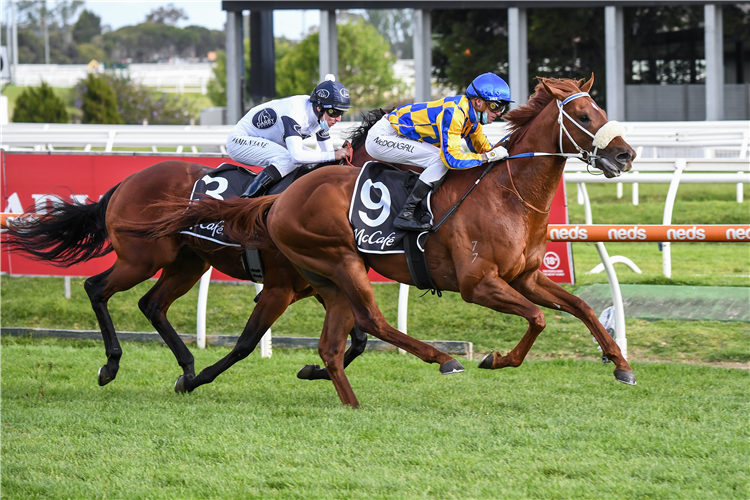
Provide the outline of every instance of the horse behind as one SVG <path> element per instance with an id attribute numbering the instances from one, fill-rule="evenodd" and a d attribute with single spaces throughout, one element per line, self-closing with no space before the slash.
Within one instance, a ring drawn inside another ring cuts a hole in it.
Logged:
<path id="1" fill-rule="evenodd" d="M 474 184 L 476 188 L 441 228 L 429 234 L 425 253 L 432 278 L 438 289 L 458 292 L 465 301 L 525 318 L 529 326 L 518 345 L 504 356 L 494 351 L 484 358 L 478 367 L 492 369 L 519 366 L 546 323 L 539 305 L 569 313 L 581 319 L 615 366 L 614 377 L 625 384 L 636 384 L 633 371 L 616 344 L 598 321 L 592 309 L 583 301 L 557 285 L 539 271 L 545 251 L 549 208 L 562 176 L 566 158 L 557 154 L 573 155 L 585 150 L 585 157 L 609 178 L 631 169 L 635 151 L 617 134 L 602 141 L 598 130 L 611 131 L 605 112 L 587 94 L 593 84 L 593 77 L 585 83 L 564 79 L 542 79 L 528 103 L 504 116 L 513 129 L 506 146 L 512 156 L 530 152 L 545 153 L 549 156 L 526 156 L 496 164 L 484 174 L 480 168 L 450 172 L 431 200 L 435 220 L 440 220 Z M 229 233 L 245 244 L 257 244 L 259 235 L 269 239 L 295 266 L 328 306 L 318 349 L 343 404 L 356 406 L 360 405 L 344 373 L 344 352 L 347 333 L 355 327 L 408 351 L 427 362 L 439 363 L 444 374 L 454 366 L 449 356 L 407 336 L 388 325 L 378 307 L 366 272 L 370 268 L 395 281 L 412 284 L 404 254 L 379 255 L 358 253 L 348 219 L 348 211 L 359 169 L 332 165 L 308 174 L 279 196 L 245 200 L 199 202 L 192 206 L 187 220 L 181 218 L 184 201 L 175 203 L 156 224 L 151 237 L 170 235 L 182 224 L 223 216 Z M 599 152 L 590 153 L 578 145 L 589 146 L 592 136 Z M 226 217 L 230 212 L 242 215 Z"/>
<path id="2" fill-rule="evenodd" d="M 84 286 L 101 329 L 107 361 L 98 371 L 97 380 L 100 387 L 114 380 L 119 370 L 122 351 L 107 305 L 112 296 L 151 278 L 161 269 L 159 280 L 139 301 L 139 307 L 174 354 L 183 372 L 174 386 L 177 392 L 187 392 L 212 381 L 220 374 L 252 352 L 263 335 L 292 303 L 314 294 L 313 290 L 286 258 L 276 248 L 261 251 L 265 272 L 264 288 L 236 345 L 229 354 L 196 376 L 193 356 L 167 318 L 168 309 L 176 299 L 188 292 L 210 266 L 236 279 L 247 280 L 248 276 L 241 262 L 242 248 L 220 245 L 180 233 L 156 240 L 144 238 L 142 234 L 120 230 L 115 222 L 124 220 L 150 228 L 163 214 L 158 202 L 172 198 L 189 198 L 195 182 L 214 170 L 204 165 L 182 161 L 168 161 L 158 163 L 130 176 L 109 190 L 98 202 L 81 205 L 61 201 L 47 214 L 8 229 L 8 248 L 20 251 L 35 259 L 63 267 L 69 267 L 115 251 L 117 259 L 111 268 L 87 279 Z M 363 126 L 351 133 L 354 163 L 358 166 L 371 159 L 364 149 L 365 130 L 382 116 L 383 110 L 376 110 L 363 117 Z M 351 332 L 352 342 L 345 364 L 349 363 L 365 350 L 367 336 L 354 328 Z M 310 379 L 328 379 L 327 370 L 308 364 L 299 376 Z"/>

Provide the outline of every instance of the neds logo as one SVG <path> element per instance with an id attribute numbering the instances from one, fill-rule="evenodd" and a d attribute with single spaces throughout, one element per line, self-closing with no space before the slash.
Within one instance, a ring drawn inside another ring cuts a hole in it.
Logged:
<path id="1" fill-rule="evenodd" d="M 667 240 L 704 240 L 706 237 L 704 229 L 700 229 L 694 226 L 689 229 L 669 229 L 667 232 Z"/>
<path id="2" fill-rule="evenodd" d="M 726 240 L 735 240 L 750 241 L 750 231 L 742 228 L 730 228 L 732 229 L 727 229 L 726 234 Z"/>
<path id="3" fill-rule="evenodd" d="M 642 228 L 638 228 L 638 226 L 634 226 L 633 228 L 629 229 L 610 229 L 607 234 L 609 240 L 646 240 L 646 230 Z"/>
<path id="4" fill-rule="evenodd" d="M 569 229 L 565 228 L 559 229 L 552 229 L 550 232 L 550 238 L 553 240 L 587 240 L 588 238 L 587 230 L 584 228 L 579 228 L 579 226 L 575 226 L 575 228 Z"/>

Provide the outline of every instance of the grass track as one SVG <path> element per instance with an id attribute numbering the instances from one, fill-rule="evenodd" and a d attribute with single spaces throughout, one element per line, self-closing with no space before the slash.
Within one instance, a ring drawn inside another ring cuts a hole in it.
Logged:
<path id="1" fill-rule="evenodd" d="M 155 344 L 128 344 L 118 379 L 104 388 L 96 387 L 95 374 L 103 359 L 100 342 L 3 338 L 2 486 L 3 498 L 390 498 L 748 498 L 748 371 L 679 364 L 634 363 L 639 385 L 631 388 L 615 382 L 611 365 L 584 361 L 529 361 L 517 369 L 483 371 L 470 364 L 464 374 L 442 377 L 435 366 L 393 353 L 368 353 L 347 371 L 364 407 L 357 411 L 342 407 L 330 383 L 299 381 L 293 375 L 302 364 L 318 360 L 313 351 L 276 351 L 272 360 L 261 360 L 256 353 L 214 383 L 187 396 L 174 395 L 171 386 L 176 370 L 170 351 Z M 195 353 L 198 366 L 228 352 L 220 347 Z"/>

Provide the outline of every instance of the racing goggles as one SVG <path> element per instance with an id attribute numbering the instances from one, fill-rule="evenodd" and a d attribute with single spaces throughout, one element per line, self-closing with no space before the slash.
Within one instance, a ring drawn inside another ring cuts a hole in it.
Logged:
<path id="1" fill-rule="evenodd" d="M 347 111 L 334 108 L 327 108 L 325 111 L 329 116 L 333 118 L 337 118 L 343 116 L 345 112 Z"/>
<path id="2" fill-rule="evenodd" d="M 493 113 L 502 114 L 506 112 L 510 104 L 506 101 L 486 101 L 488 107 Z"/>

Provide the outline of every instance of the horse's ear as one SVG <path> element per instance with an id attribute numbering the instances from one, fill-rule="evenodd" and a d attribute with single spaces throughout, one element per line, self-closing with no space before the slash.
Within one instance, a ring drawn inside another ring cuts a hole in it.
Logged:
<path id="1" fill-rule="evenodd" d="M 559 100 L 564 100 L 564 96 L 562 92 L 558 90 L 553 87 L 550 87 L 547 83 L 547 79 L 542 77 L 541 82 L 545 89 L 548 94 Z"/>
<path id="2" fill-rule="evenodd" d="M 584 92 L 589 92 L 593 85 L 594 79 L 594 74 L 593 71 L 590 80 L 579 87 Z"/>

